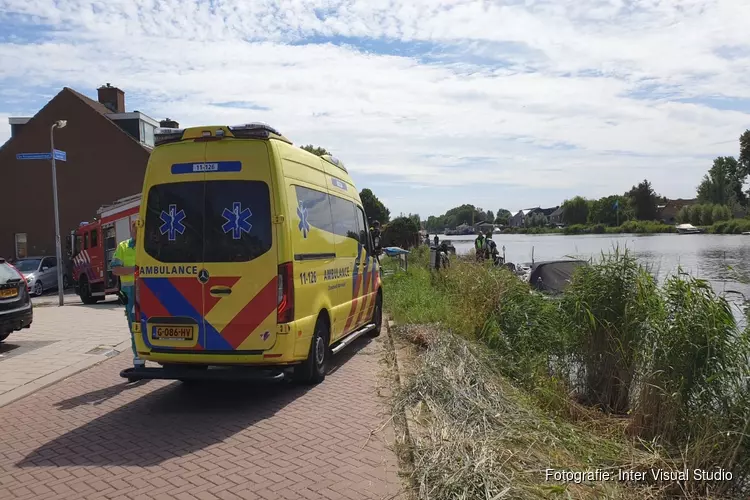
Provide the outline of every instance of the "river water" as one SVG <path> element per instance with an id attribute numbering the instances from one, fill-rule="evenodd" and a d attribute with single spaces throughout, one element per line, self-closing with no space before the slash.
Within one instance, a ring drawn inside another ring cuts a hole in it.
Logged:
<path id="1" fill-rule="evenodd" d="M 668 234 L 639 235 L 633 234 L 603 235 L 570 235 L 554 234 L 540 235 L 494 234 L 493 238 L 501 253 L 504 245 L 506 262 L 525 263 L 533 261 L 565 259 L 569 257 L 586 259 L 598 258 L 602 252 L 608 252 L 617 247 L 626 248 L 651 270 L 659 282 L 680 268 L 685 272 L 709 281 L 717 293 L 723 293 L 735 307 L 735 316 L 744 324 L 742 308 L 746 298 L 750 299 L 750 235 L 722 235 L 702 234 L 690 235 Z M 439 236 L 454 243 L 458 254 L 467 254 L 473 247 L 474 236 Z M 747 277 L 747 283 L 740 282 Z"/>

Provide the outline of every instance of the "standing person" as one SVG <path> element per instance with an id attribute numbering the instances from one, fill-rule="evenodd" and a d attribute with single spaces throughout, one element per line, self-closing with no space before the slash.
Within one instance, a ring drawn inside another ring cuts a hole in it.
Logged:
<path id="1" fill-rule="evenodd" d="M 439 245 L 439 236 L 436 234 L 434 238 L 434 243 L 435 247 L 438 247 Z"/>
<path id="2" fill-rule="evenodd" d="M 477 238 L 475 239 L 475 243 L 476 259 L 479 260 L 483 259 L 486 251 L 486 240 L 483 232 L 479 231 Z"/>
<path id="3" fill-rule="evenodd" d="M 380 247 L 381 234 L 379 221 L 375 220 L 370 228 L 371 235 L 372 237 L 373 245 L 377 253 L 379 251 Z"/>
<path id="4" fill-rule="evenodd" d="M 138 355 L 134 339 L 132 324 L 134 320 L 134 283 L 135 277 L 136 243 L 137 227 L 135 220 L 131 222 L 130 231 L 131 237 L 119 243 L 112 260 L 112 273 L 120 278 L 120 286 L 122 294 L 126 300 L 125 309 L 125 315 L 127 319 L 131 337 L 131 344 L 134 356 L 133 363 L 135 367 L 143 367 L 145 363 Z"/>
<path id="5" fill-rule="evenodd" d="M 493 264 L 498 264 L 499 252 L 496 244 L 492 238 L 492 233 L 488 231 L 486 238 L 486 246 L 487 250 L 486 254 L 486 258 L 491 258 Z"/>

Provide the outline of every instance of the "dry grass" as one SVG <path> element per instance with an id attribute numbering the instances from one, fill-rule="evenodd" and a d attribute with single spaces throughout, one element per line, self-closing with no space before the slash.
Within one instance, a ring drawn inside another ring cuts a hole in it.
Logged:
<path id="1" fill-rule="evenodd" d="M 406 413 L 417 426 L 412 426 L 413 456 L 412 481 L 417 499 L 469 499 L 601 498 L 623 499 L 662 498 L 659 485 L 632 487 L 615 481 L 580 484 L 554 482 L 545 480 L 545 469 L 580 471 L 607 469 L 645 470 L 654 467 L 670 468 L 670 464 L 654 453 L 638 450 L 625 442 L 603 437 L 587 428 L 551 418 L 541 411 L 523 394 L 508 384 L 493 367 L 496 363 L 489 350 L 450 334 L 412 327 L 398 329 L 398 335 L 418 339 L 423 346 L 413 363 L 413 376 L 395 396 L 395 411 Z M 589 415 L 590 423 L 597 420 Z"/>

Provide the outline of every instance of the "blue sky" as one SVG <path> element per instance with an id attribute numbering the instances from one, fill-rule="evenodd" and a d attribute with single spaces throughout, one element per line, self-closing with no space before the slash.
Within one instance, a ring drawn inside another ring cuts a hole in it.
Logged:
<path id="1" fill-rule="evenodd" d="M 185 126 L 213 123 L 269 122 L 299 145 L 310 143 L 328 148 L 344 161 L 360 187 L 370 187 L 394 213 L 438 214 L 465 202 L 489 209 L 553 206 L 577 194 L 592 197 L 621 193 L 645 177 L 666 197 L 691 197 L 715 155 L 737 155 L 739 135 L 750 126 L 750 34 L 745 25 L 750 16 L 750 4 L 741 0 L 343 0 L 164 1 L 142 0 L 0 0 L 0 143 L 9 137 L 8 116 L 30 116 L 65 85 L 95 98 L 96 88 L 108 81 L 126 91 L 126 107 L 160 119 L 169 116 Z"/>

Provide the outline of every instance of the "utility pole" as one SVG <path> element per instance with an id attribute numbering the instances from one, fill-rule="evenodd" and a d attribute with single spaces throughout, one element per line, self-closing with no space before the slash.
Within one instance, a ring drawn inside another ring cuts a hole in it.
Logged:
<path id="1" fill-rule="evenodd" d="M 64 305 L 63 269 L 64 265 L 62 257 L 59 218 L 58 195 L 56 172 L 56 163 L 54 143 L 54 132 L 55 128 L 63 128 L 67 125 L 67 120 L 58 120 L 51 126 L 50 133 L 50 139 L 51 147 L 50 151 L 51 157 L 53 196 L 55 224 L 55 234 L 57 281 L 59 300 L 59 307 Z"/>

